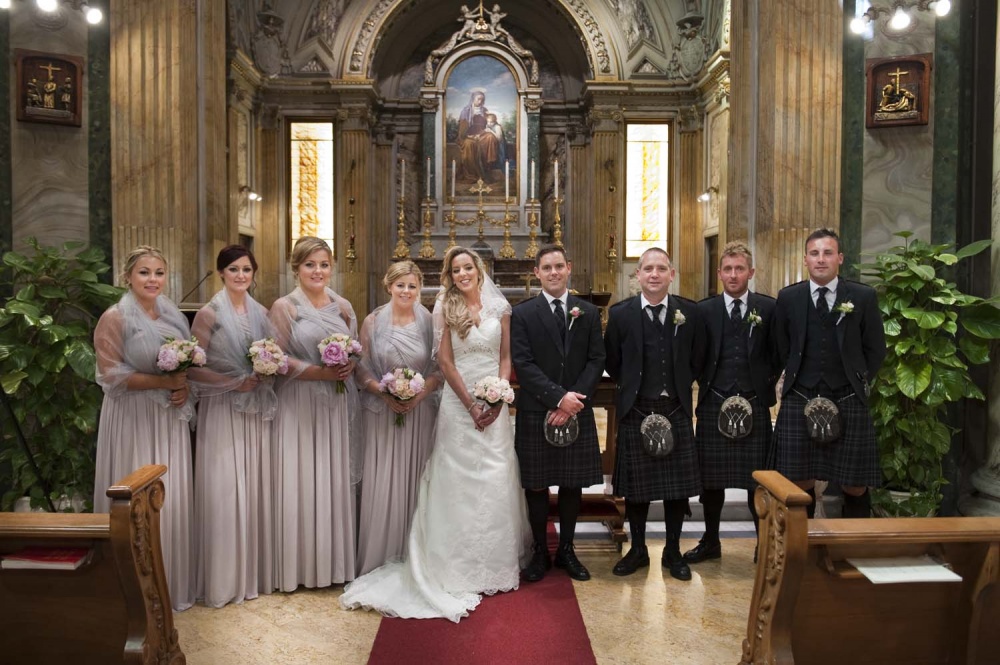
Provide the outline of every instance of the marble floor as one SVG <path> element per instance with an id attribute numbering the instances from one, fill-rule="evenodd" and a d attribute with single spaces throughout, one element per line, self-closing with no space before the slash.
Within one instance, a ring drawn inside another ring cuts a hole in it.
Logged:
<path id="1" fill-rule="evenodd" d="M 624 579 L 610 574 L 618 555 L 609 542 L 600 537 L 599 525 L 580 525 L 584 533 L 578 533 L 578 555 L 594 576 L 590 581 L 573 583 L 598 664 L 736 665 L 740 659 L 754 574 L 752 523 L 723 523 L 730 536 L 723 539 L 723 559 L 692 565 L 693 579 L 689 582 L 677 581 L 658 565 L 663 543 L 654 522 L 650 524 L 652 566 Z M 366 663 L 381 618 L 374 613 L 341 611 L 337 602 L 342 587 L 320 590 L 300 590 L 292 594 L 279 593 L 219 609 L 197 606 L 174 617 L 188 665 Z M 699 523 L 686 524 L 682 550 L 697 544 Z"/>

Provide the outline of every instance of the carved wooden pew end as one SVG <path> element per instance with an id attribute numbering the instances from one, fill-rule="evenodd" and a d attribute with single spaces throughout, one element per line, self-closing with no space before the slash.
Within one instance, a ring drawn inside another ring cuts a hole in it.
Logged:
<path id="1" fill-rule="evenodd" d="M 180 665 L 186 662 L 178 643 L 164 568 L 160 540 L 159 512 L 164 501 L 164 487 L 160 477 L 167 471 L 164 465 L 150 465 L 137 470 L 107 490 L 112 502 L 110 514 L 0 513 L 0 557 L 28 546 L 91 548 L 91 559 L 75 570 L 0 569 L 0 661 L 15 663 L 162 663 Z"/>

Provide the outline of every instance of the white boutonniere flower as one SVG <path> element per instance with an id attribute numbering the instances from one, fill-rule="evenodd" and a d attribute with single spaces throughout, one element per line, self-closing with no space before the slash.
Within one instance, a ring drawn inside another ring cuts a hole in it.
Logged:
<path id="1" fill-rule="evenodd" d="M 834 307 L 834 311 L 839 313 L 840 315 L 837 321 L 838 326 L 843 319 L 846 315 L 853 313 L 854 309 L 854 304 L 850 301 L 844 301 Z"/>
<path id="2" fill-rule="evenodd" d="M 757 309 L 753 309 L 747 316 L 747 321 L 749 322 L 750 326 L 748 337 L 752 336 L 753 329 L 758 325 L 760 325 L 763 323 L 763 319 L 759 314 Z"/>
<path id="3" fill-rule="evenodd" d="M 680 326 L 686 324 L 686 317 L 683 312 L 679 310 L 675 310 L 673 317 L 673 322 L 675 326 L 674 336 L 676 336 L 678 330 Z"/>
<path id="4" fill-rule="evenodd" d="M 583 312 L 580 307 L 576 306 L 569 310 L 570 321 L 569 325 L 569 329 L 571 329 L 573 324 L 577 318 L 581 316 Z"/>

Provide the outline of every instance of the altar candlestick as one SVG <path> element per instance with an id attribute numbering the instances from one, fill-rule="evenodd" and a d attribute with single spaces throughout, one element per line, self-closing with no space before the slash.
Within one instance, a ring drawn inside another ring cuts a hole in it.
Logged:
<path id="1" fill-rule="evenodd" d="M 431 199 L 431 159 L 429 156 L 426 161 L 427 165 L 427 174 L 426 183 L 427 199 Z"/>
<path id="2" fill-rule="evenodd" d="M 505 160 L 505 200 L 509 198 L 509 160 Z"/>
<path id="3" fill-rule="evenodd" d="M 554 191 L 555 199 L 559 199 L 559 162 L 557 158 L 554 163 Z"/>
<path id="4" fill-rule="evenodd" d="M 405 178 L 406 164 L 405 159 L 401 159 L 401 173 L 400 198 L 405 198 Z"/>
<path id="5" fill-rule="evenodd" d="M 530 169 L 530 198 L 533 199 L 535 198 L 535 160 L 531 160 Z"/>
<path id="6" fill-rule="evenodd" d="M 456 193 L 456 162 L 454 159 L 452 162 L 451 194 L 451 195 L 454 200 Z"/>

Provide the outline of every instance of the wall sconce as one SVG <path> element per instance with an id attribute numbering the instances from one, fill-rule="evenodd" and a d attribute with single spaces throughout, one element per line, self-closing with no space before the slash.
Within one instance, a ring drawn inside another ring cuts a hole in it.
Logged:
<path id="1" fill-rule="evenodd" d="M 87 22 L 92 25 L 96 25 L 102 22 L 104 17 L 101 9 L 80 0 L 63 0 L 62 4 L 74 9 L 82 12 Z M 34 0 L 37 8 L 42 12 L 51 13 L 58 11 L 60 7 L 60 0 Z M 12 4 L 12 0 L 0 0 L 0 10 L 9 10 Z"/>
<path id="2" fill-rule="evenodd" d="M 696 198 L 698 201 L 704 203 L 710 201 L 713 195 L 717 195 L 719 191 L 715 186 L 711 186 Z"/>
<path id="3" fill-rule="evenodd" d="M 867 31 L 872 23 L 878 19 L 880 15 L 891 15 L 887 26 L 892 30 L 898 32 L 905 30 L 911 23 L 912 19 L 910 11 L 914 9 L 918 11 L 932 11 L 939 17 L 947 16 L 951 9 L 951 0 L 894 0 L 891 6 L 881 7 L 872 4 L 860 15 L 850 21 L 850 30 L 855 34 L 861 35 Z"/>
<path id="4" fill-rule="evenodd" d="M 604 162 L 603 168 L 607 171 L 609 180 L 608 191 L 612 193 L 616 192 L 617 187 L 615 183 L 614 168 L 614 159 L 609 159 Z"/>
<path id="5" fill-rule="evenodd" d="M 244 185 L 239 188 L 239 192 L 243 195 L 245 195 L 249 201 L 255 201 L 257 202 L 262 201 L 262 197 L 254 191 L 247 185 Z"/>

